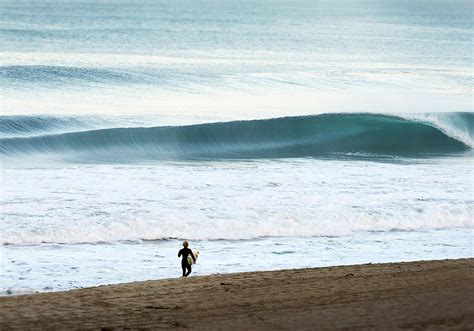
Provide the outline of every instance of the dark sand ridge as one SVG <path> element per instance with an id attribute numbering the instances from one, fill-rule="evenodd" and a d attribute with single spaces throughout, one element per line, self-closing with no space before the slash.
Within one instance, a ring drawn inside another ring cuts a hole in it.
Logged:
<path id="1" fill-rule="evenodd" d="M 307 329 L 362 328 L 391 329 L 397 328 L 420 329 L 461 329 L 472 330 L 474 326 L 474 259 L 451 260 L 362 265 L 204 276 L 184 279 L 172 279 L 105 286 L 62 292 L 25 295 L 0 298 L 0 330 L 24 329 L 104 329 L 145 328 L 149 329 L 168 328 L 255 330 Z"/>

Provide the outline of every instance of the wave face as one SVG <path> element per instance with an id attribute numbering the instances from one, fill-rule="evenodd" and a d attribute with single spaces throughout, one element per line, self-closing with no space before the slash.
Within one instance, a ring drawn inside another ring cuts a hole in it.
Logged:
<path id="1" fill-rule="evenodd" d="M 325 114 L 311 116 L 278 118 L 262 120 L 239 121 L 182 126 L 123 128 L 116 128 L 25 137 L 5 138 L 0 140 L 0 153 L 6 158 L 15 158 L 29 156 L 49 158 L 69 162 L 120 162 L 144 162 L 152 160 L 207 159 L 246 159 L 345 156 L 417 156 L 462 152 L 472 149 L 468 142 L 460 140 L 445 129 L 436 127 L 430 123 L 394 116 L 371 114 Z M 472 132 L 474 117 L 472 113 L 460 114 L 461 127 Z"/>

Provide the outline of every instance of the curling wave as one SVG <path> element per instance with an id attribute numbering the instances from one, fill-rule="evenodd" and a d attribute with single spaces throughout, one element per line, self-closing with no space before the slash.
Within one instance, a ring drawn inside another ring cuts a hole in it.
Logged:
<path id="1" fill-rule="evenodd" d="M 446 130 L 427 123 L 395 116 L 372 114 L 321 114 L 323 115 L 277 118 L 273 119 L 200 124 L 196 125 L 141 128 L 117 128 L 27 137 L 4 138 L 0 140 L 0 153 L 3 157 L 16 158 L 22 156 L 44 157 L 69 162 L 145 162 L 151 160 L 195 159 L 248 159 L 271 158 L 314 157 L 349 155 L 419 156 L 433 154 L 455 153 L 470 150 L 472 146 L 458 139 Z M 470 113 L 466 116 L 468 130 L 472 129 L 473 117 Z"/>

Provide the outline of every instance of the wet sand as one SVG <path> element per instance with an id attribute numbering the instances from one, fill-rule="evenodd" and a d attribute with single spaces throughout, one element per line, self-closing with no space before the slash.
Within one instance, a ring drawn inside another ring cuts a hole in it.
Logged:
<path id="1" fill-rule="evenodd" d="M 474 258 L 457 260 L 427 261 L 403 263 L 377 264 L 217 275 L 129 283 L 61 292 L 5 297 L 0 297 L 0 330 L 21 329 L 95 329 L 112 330 L 145 328 L 150 329 L 175 329 L 220 330 L 300 330 L 358 328 L 392 329 L 397 328 L 420 329 L 461 329 L 472 330 L 474 326 Z"/>

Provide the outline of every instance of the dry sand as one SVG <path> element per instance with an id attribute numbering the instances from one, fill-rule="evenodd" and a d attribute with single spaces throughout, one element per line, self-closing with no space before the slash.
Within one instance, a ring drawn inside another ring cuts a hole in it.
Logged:
<path id="1" fill-rule="evenodd" d="M 360 328 L 391 329 L 399 328 L 418 329 L 461 329 L 472 330 L 474 326 L 474 259 L 452 260 L 346 266 L 338 267 L 229 274 L 130 283 L 97 287 L 63 292 L 36 294 L 0 298 L 0 330 L 25 329 L 154 329 L 186 328 L 208 330 L 224 329 L 245 330 L 304 330 L 345 328 L 354 329 Z"/>

